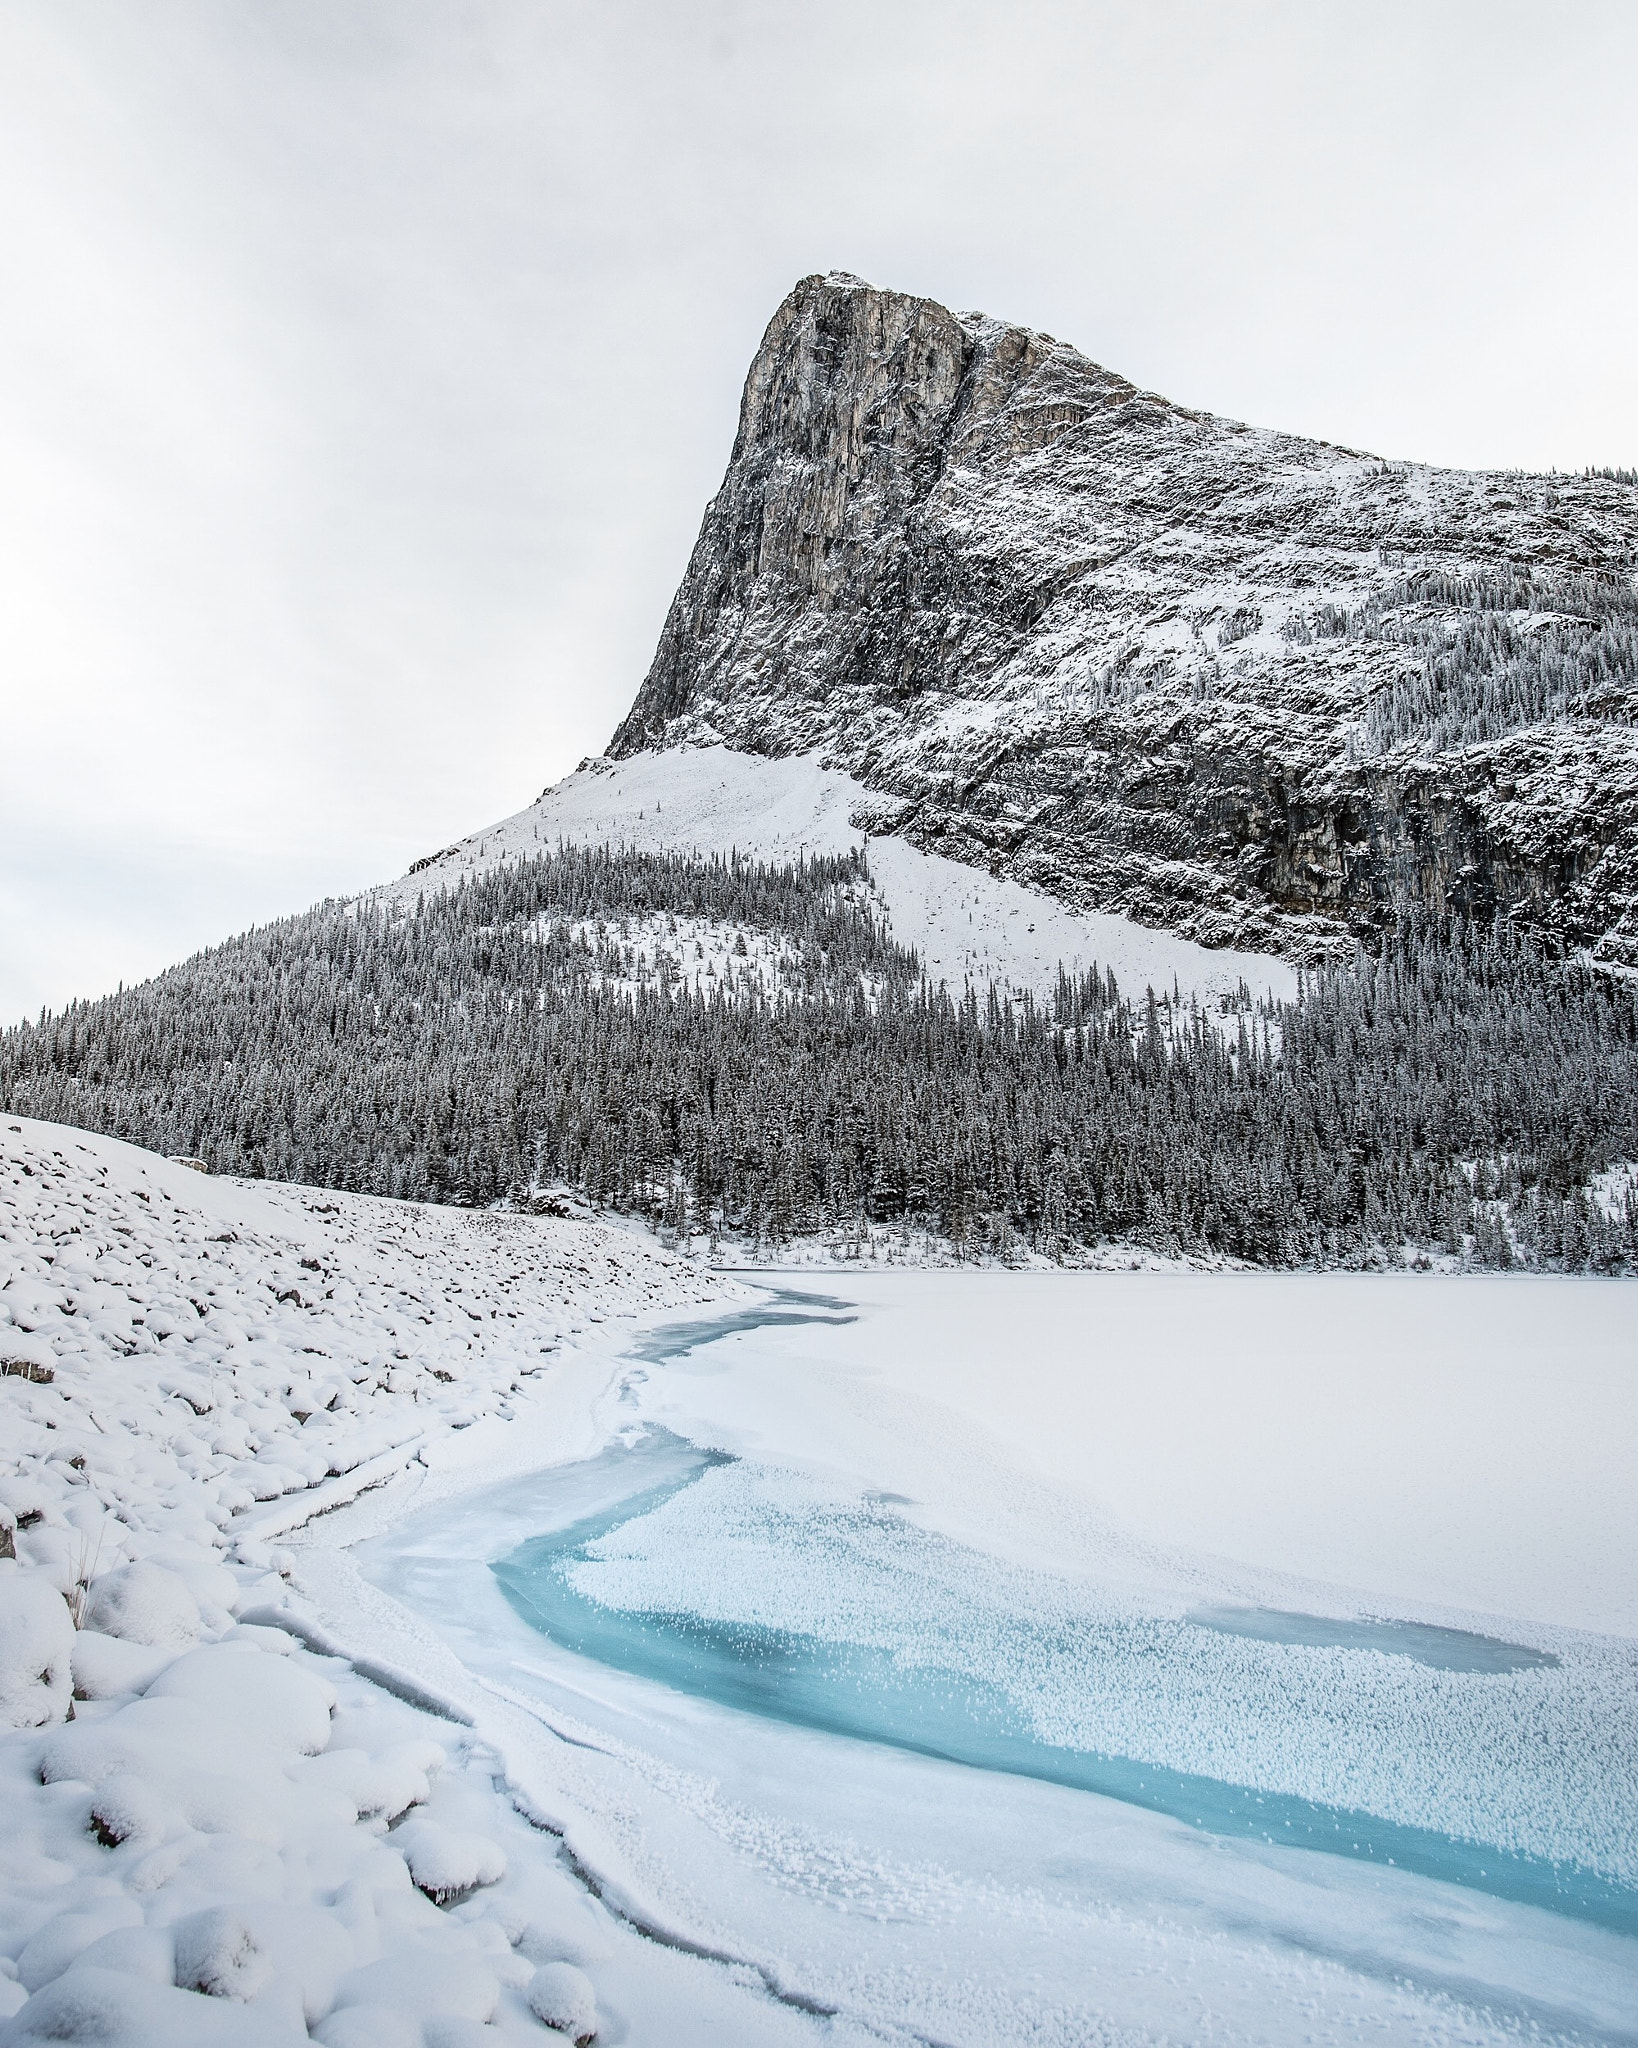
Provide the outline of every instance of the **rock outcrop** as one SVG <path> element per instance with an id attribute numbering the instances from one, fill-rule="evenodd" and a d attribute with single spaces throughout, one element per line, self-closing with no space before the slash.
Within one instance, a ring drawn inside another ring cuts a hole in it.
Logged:
<path id="1" fill-rule="evenodd" d="M 803 280 L 776 313 L 750 370 L 733 455 L 671 609 L 652 667 L 611 752 L 715 742 L 770 755 L 820 749 L 874 792 L 864 823 L 1091 908 L 1121 911 L 1201 940 L 1310 957 L 1414 904 L 1525 915 L 1613 960 L 1638 963 L 1638 485 L 1622 473 L 1580 477 L 1458 472 L 1388 461 L 1191 411 L 1143 391 L 1049 337 L 836 276 Z"/>

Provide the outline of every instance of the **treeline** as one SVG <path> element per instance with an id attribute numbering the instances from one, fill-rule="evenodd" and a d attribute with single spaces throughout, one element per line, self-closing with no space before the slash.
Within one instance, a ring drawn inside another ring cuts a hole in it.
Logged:
<path id="1" fill-rule="evenodd" d="M 14 1111 L 97 1129 L 226 1171 L 430 1200 L 485 1204 L 558 1182 L 675 1230 L 744 1234 L 766 1243 L 885 1224 L 936 1230 L 963 1251 L 1073 1253 L 1111 1240 L 1270 1265 L 1355 1265 L 1417 1249 L 1476 1262 L 1615 1271 L 1638 1265 L 1638 1201 L 1599 1202 L 1594 1177 L 1638 1155 L 1638 992 L 1506 929 L 1404 927 L 1375 958 L 1311 975 L 1297 1002 L 1206 1013 L 1149 994 L 1134 1000 L 1095 970 L 1040 1001 L 931 985 L 883 926 L 862 855 L 788 865 L 569 848 L 492 872 L 414 904 L 327 905 L 215 948 L 142 986 L 0 1036 L 0 1100 Z M 652 960 L 654 919 L 698 920 L 783 938 L 773 978 L 704 977 L 680 935 L 675 959 Z M 633 982 L 632 922 L 649 934 L 647 977 Z"/>

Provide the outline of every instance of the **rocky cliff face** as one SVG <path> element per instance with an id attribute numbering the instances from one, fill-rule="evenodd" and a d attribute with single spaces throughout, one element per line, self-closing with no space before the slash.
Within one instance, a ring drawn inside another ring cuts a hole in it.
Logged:
<path id="1" fill-rule="evenodd" d="M 1457 472 L 1381 460 L 1175 407 L 1044 336 L 832 275 L 801 282 L 775 315 L 750 371 L 728 475 L 710 507 L 648 676 L 611 752 L 712 742 L 771 755 L 818 749 L 875 791 L 865 823 L 1091 908 L 1119 911 L 1204 941 L 1310 956 L 1414 903 L 1524 914 L 1613 960 L 1638 960 L 1638 481 Z"/>

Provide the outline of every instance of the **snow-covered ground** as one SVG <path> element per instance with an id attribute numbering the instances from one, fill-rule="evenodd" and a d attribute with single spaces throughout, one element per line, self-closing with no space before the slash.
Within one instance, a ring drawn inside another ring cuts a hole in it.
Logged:
<path id="1" fill-rule="evenodd" d="M 1590 1198 L 1605 1215 L 1618 1219 L 1625 1216 L 1629 1202 L 1638 1201 L 1638 1162 L 1625 1161 L 1616 1163 L 1594 1178 L 1589 1187 Z"/>
<path id="2" fill-rule="evenodd" d="M 83 1501 L 95 1499 L 129 1520 L 161 1516 L 170 1541 L 229 1542 L 243 1556 L 310 1510 L 309 1489 L 321 1487 L 327 1504 L 414 1455 L 421 1441 L 505 1410 L 594 1321 L 711 1298 L 725 1286 L 667 1257 L 647 1235 L 584 1217 L 561 1220 L 455 1210 L 269 1183 L 220 1180 L 115 1141 L 63 1127 L 0 1117 L 0 1344 L 10 1361 L 54 1373 L 48 1384 L 8 1376 L 6 1453 Z"/>
<path id="3" fill-rule="evenodd" d="M 548 2038 L 545 2021 L 608 2038 L 711 2040 L 749 1995 L 717 1970 L 635 1938 L 608 1914 L 508 1789 L 503 1764 L 464 1717 L 403 1674 L 348 1660 L 315 1628 L 290 1633 L 280 1539 L 305 1522 L 456 1451 L 482 1466 L 501 1444 L 537 1463 L 588 1449 L 588 1405 L 607 1377 L 607 1332 L 738 1291 L 667 1256 L 648 1238 L 590 1220 L 474 1215 L 297 1188 L 216 1180 L 122 1144 L 53 1125 L 0 1119 L 0 1736 L 0 2039 L 174 2047 L 320 2040 L 332 2048 L 430 2048 Z"/>
<path id="4" fill-rule="evenodd" d="M 875 801 L 860 783 L 811 754 L 772 759 L 715 746 L 644 753 L 620 762 L 597 760 L 545 791 L 534 805 L 430 858 L 387 891 L 396 900 L 412 904 L 417 894 L 564 841 L 745 855 L 777 861 L 868 846 L 871 869 L 897 941 L 918 951 L 931 977 L 957 988 L 968 978 L 1039 990 L 1053 987 L 1060 963 L 1073 973 L 1099 964 L 1134 996 L 1151 986 L 1210 1004 L 1246 984 L 1254 994 L 1293 995 L 1296 974 L 1285 962 L 1267 955 L 1209 949 L 1116 915 L 1077 913 L 1050 897 L 867 829 Z"/>
<path id="5" fill-rule="evenodd" d="M 671 1259 L 649 1239 L 579 1218 L 505 1218 L 208 1178 L 107 1139 L 0 1119 L 0 1520 L 16 1553 L 0 1583 L 0 2041 L 463 2048 L 585 2031 L 638 2048 L 923 2041 L 957 2044 L 1633 2041 L 1638 1979 L 1638 1599 L 1633 1519 L 1638 1373 L 1627 1288 L 1601 1281 L 1129 1273 L 831 1273 L 788 1301 Z M 642 1659 L 705 1641 L 887 1645 L 910 1706 L 1005 1697 L 1035 1753 L 1125 1756 L 1195 1792 L 1402 1831 L 1412 1867 L 1290 1848 L 1169 1805 L 956 1761 L 735 1705 Z M 634 1651 L 594 1661 L 546 1640 L 504 1596 L 493 1563 L 608 1502 L 597 1490 L 656 1454 L 688 1478 L 614 1511 L 564 1579 Z M 1509 1872 L 1566 1886 L 1567 1911 L 1525 1902 Z"/>

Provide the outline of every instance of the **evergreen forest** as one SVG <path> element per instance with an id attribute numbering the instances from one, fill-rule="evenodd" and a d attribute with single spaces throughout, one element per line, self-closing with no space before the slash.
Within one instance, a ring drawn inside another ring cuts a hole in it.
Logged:
<path id="1" fill-rule="evenodd" d="M 14 1112 L 94 1129 L 223 1171 L 452 1204 L 550 1204 L 557 1189 L 649 1220 L 670 1236 L 774 1247 L 816 1233 L 859 1246 L 932 1233 L 957 1256 L 1077 1258 L 1108 1244 L 1285 1267 L 1441 1262 L 1610 1272 L 1638 1268 L 1638 1200 L 1622 1167 L 1638 1159 L 1638 988 L 1512 929 L 1407 922 L 1370 953 L 1308 974 L 1294 1003 L 1225 1000 L 1211 1015 L 1168 990 L 1122 991 L 1108 973 L 1062 976 L 1050 998 L 932 984 L 886 926 L 863 854 L 787 865 L 565 846 L 411 901 L 331 902 L 211 949 L 149 982 L 0 1034 L 0 1102 Z"/>

